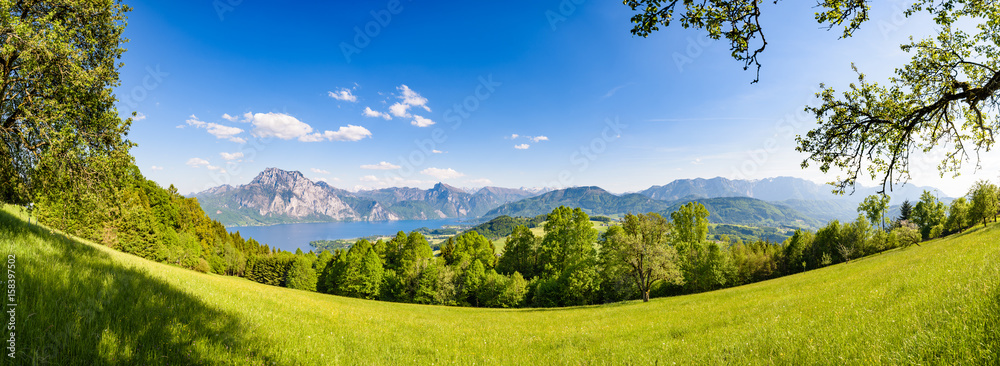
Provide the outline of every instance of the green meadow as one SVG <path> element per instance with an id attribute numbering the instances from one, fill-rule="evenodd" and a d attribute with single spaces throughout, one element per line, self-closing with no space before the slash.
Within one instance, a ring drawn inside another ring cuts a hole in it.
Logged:
<path id="1" fill-rule="evenodd" d="M 957 235 L 792 276 L 714 292 L 637 302 L 572 308 L 503 310 L 428 306 L 360 300 L 258 284 L 241 278 L 206 274 L 146 260 L 26 222 L 24 213 L 8 205 L 0 214 L 0 248 L 16 255 L 16 358 L 2 357 L 6 364 L 258 364 L 297 365 L 334 364 L 820 364 L 1000 364 L 1000 226 L 980 227 Z"/>

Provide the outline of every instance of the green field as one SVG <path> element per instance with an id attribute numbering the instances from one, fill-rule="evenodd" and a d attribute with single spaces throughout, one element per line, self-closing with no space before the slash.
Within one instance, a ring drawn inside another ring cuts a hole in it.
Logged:
<path id="1" fill-rule="evenodd" d="M 1000 225 L 809 272 L 736 288 L 688 296 L 579 308 L 499 310 L 412 305 L 361 300 L 262 285 L 239 278 L 203 274 L 135 257 L 23 222 L 23 215 L 8 207 L 0 213 L 0 244 L 5 254 L 16 253 L 17 364 L 315 364 L 766 364 L 998 364 L 1000 353 Z"/>

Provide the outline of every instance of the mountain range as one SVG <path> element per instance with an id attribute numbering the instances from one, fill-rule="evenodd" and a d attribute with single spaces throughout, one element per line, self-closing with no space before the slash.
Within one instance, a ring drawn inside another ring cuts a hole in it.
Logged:
<path id="1" fill-rule="evenodd" d="M 268 168 L 255 177 L 250 183 L 236 187 L 225 185 L 209 189 L 195 194 L 207 214 L 228 226 L 262 225 L 299 222 L 418 220 L 449 218 L 477 218 L 499 205 L 533 196 L 533 191 L 493 187 L 485 187 L 471 194 L 464 190 L 440 183 L 427 190 L 415 188 L 397 187 L 366 191 L 352 192 L 331 186 L 324 182 L 313 182 L 297 171 L 286 171 L 276 168 Z"/>
<path id="2" fill-rule="evenodd" d="M 853 196 L 835 196 L 829 187 L 798 178 L 782 177 L 758 180 L 731 180 L 724 178 L 677 180 L 663 186 L 654 186 L 640 192 L 617 195 L 598 187 L 575 187 L 557 190 L 518 189 L 491 187 L 470 190 L 439 183 L 428 189 L 397 187 L 353 192 L 331 186 L 324 182 L 313 182 L 298 172 L 269 167 L 247 184 L 236 186 L 225 185 L 195 193 L 207 215 L 229 226 L 263 225 L 302 222 L 411 220 L 451 218 L 485 220 L 502 215 L 531 217 L 546 213 L 559 206 L 581 207 L 591 215 L 618 215 L 627 213 L 657 212 L 667 216 L 682 204 L 695 200 L 705 205 L 711 213 L 709 220 L 714 223 L 766 226 L 816 227 L 830 220 L 851 220 L 857 217 L 856 208 L 865 195 L 875 193 L 875 188 L 859 187 Z M 925 189 L 943 196 L 939 190 L 927 187 L 904 186 L 893 191 L 893 204 L 906 198 L 914 202 Z"/>

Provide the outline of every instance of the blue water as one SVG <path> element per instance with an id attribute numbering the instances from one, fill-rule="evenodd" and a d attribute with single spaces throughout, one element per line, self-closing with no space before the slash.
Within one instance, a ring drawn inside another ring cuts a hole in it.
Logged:
<path id="1" fill-rule="evenodd" d="M 352 222 L 308 223 L 263 226 L 232 227 L 226 228 L 231 232 L 239 231 L 243 238 L 252 238 L 271 247 L 293 252 L 297 249 L 308 251 L 314 248 L 309 246 L 309 242 L 316 240 L 350 239 L 375 235 L 394 235 L 399 231 L 409 232 L 422 227 L 433 229 L 441 228 L 446 225 L 454 225 L 461 222 L 457 219 L 440 219 L 438 220 L 409 220 L 369 222 L 364 221 Z"/>

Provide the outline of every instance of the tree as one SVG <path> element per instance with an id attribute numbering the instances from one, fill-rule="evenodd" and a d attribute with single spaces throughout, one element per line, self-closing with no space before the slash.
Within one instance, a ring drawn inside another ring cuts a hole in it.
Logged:
<path id="1" fill-rule="evenodd" d="M 64 182 L 79 192 L 105 188 L 104 179 L 114 179 L 116 173 L 109 173 L 110 161 L 132 161 L 127 151 L 133 145 L 124 138 L 132 119 L 121 120 L 115 108 L 114 87 L 119 85 L 119 60 L 124 50 L 123 32 L 129 7 L 109 0 L 100 1 L 6 2 L 0 14 L 3 34 L 0 54 L 1 80 L 3 87 L 0 91 L 0 196 L 0 202 L 20 204 L 33 202 L 35 194 L 54 181 Z"/>
<path id="2" fill-rule="evenodd" d="M 910 221 L 912 216 L 913 208 L 911 203 L 907 198 L 900 206 L 900 215 L 896 221 L 899 222 L 906 221 Z"/>
<path id="3" fill-rule="evenodd" d="M 494 268 L 496 260 L 495 252 L 495 248 L 489 240 L 475 231 L 467 231 L 467 232 L 449 239 L 446 245 L 442 250 L 442 257 L 448 266 L 458 264 L 464 266 L 478 260 L 486 268 L 490 269 Z"/>
<path id="4" fill-rule="evenodd" d="M 1000 12 L 993 1 L 961 0 L 914 0 L 904 13 L 907 17 L 926 10 L 937 24 L 937 34 L 902 45 L 902 49 L 913 54 L 909 63 L 896 69 L 896 76 L 881 84 L 870 82 L 852 65 L 858 76 L 858 82 L 850 85 L 849 90 L 838 96 L 836 91 L 821 84 L 820 105 L 805 108 L 817 118 L 819 127 L 798 138 L 797 151 L 809 154 L 802 164 L 804 168 L 815 162 L 824 173 L 834 169 L 844 171 L 834 184 L 840 193 L 854 187 L 859 177 L 867 173 L 873 179 L 882 181 L 882 194 L 896 183 L 910 180 L 910 153 L 926 152 L 938 148 L 946 150 L 939 171 L 958 173 L 972 155 L 991 148 L 995 141 L 994 131 L 1000 126 L 993 113 L 1000 105 L 1000 41 L 994 36 L 1000 33 Z M 732 56 L 747 68 L 756 66 L 758 81 L 761 65 L 757 58 L 768 45 L 760 17 L 765 10 L 760 0 L 625 0 L 624 4 L 639 12 L 632 17 L 633 34 L 645 37 L 680 18 L 681 26 L 703 29 L 711 39 L 727 38 Z M 817 0 L 816 21 L 830 29 L 843 27 L 842 38 L 850 37 L 868 21 L 872 0 Z"/>
<path id="5" fill-rule="evenodd" d="M 671 227 L 665 218 L 655 213 L 637 215 L 627 214 L 620 229 L 616 226 L 609 230 L 602 244 L 602 254 L 606 253 L 615 260 L 626 265 L 637 287 L 641 293 L 644 302 L 648 302 L 650 287 L 657 281 L 665 281 L 679 285 L 683 277 L 677 264 L 677 252 L 670 244 Z"/>
<path id="6" fill-rule="evenodd" d="M 524 278 L 531 279 L 538 275 L 537 262 L 539 240 L 530 229 L 523 225 L 518 225 L 507 239 L 504 251 L 497 264 L 497 271 L 503 274 L 512 274 L 516 272 L 522 274 Z"/>
<path id="7" fill-rule="evenodd" d="M 888 209 L 889 197 L 885 195 L 872 195 L 865 198 L 865 200 L 859 205 L 858 210 L 859 213 L 864 213 L 866 217 L 873 226 L 877 226 L 884 230 L 885 228 L 885 214 Z"/>
<path id="8" fill-rule="evenodd" d="M 539 263 L 542 267 L 543 274 L 558 276 L 565 270 L 581 262 L 593 259 L 596 254 L 593 246 L 597 238 L 597 231 L 593 228 L 588 216 L 581 208 L 571 209 L 561 205 L 549 214 L 544 226 L 545 234 L 539 250 Z"/>
<path id="9" fill-rule="evenodd" d="M 914 207 L 912 215 L 913 222 L 917 224 L 924 239 L 931 239 L 934 237 L 931 235 L 933 227 L 945 224 L 946 214 L 946 208 L 945 204 L 941 202 L 930 192 L 925 190 L 922 194 L 919 202 Z"/>
<path id="10" fill-rule="evenodd" d="M 345 296 L 373 299 L 378 297 L 383 279 L 383 264 L 369 241 L 362 239 L 354 244 L 348 251 L 346 257 L 346 265 L 340 275 L 339 284 L 339 293 Z"/>
<path id="11" fill-rule="evenodd" d="M 312 261 L 305 257 L 298 255 L 289 270 L 287 278 L 286 287 L 294 289 L 298 289 L 310 291 L 316 291 L 317 281 L 317 276 L 315 271 L 312 267 Z"/>
<path id="12" fill-rule="evenodd" d="M 968 214 L 970 223 L 982 222 L 984 228 L 990 218 L 996 221 L 996 217 L 1000 208 L 998 202 L 998 187 L 985 180 L 979 180 L 971 189 L 968 195 L 970 200 L 970 205 Z"/>
<path id="13" fill-rule="evenodd" d="M 948 218 L 945 227 L 948 232 L 954 233 L 963 231 L 970 226 L 968 221 L 969 205 L 965 197 L 960 197 L 952 202 L 951 206 L 949 207 Z"/>
<path id="14" fill-rule="evenodd" d="M 708 220 L 709 212 L 701 203 L 695 202 L 689 202 L 671 214 L 675 233 L 674 238 L 677 243 L 687 244 L 700 243 L 705 240 L 708 232 Z M 677 250 L 683 252 L 683 249 Z"/>

